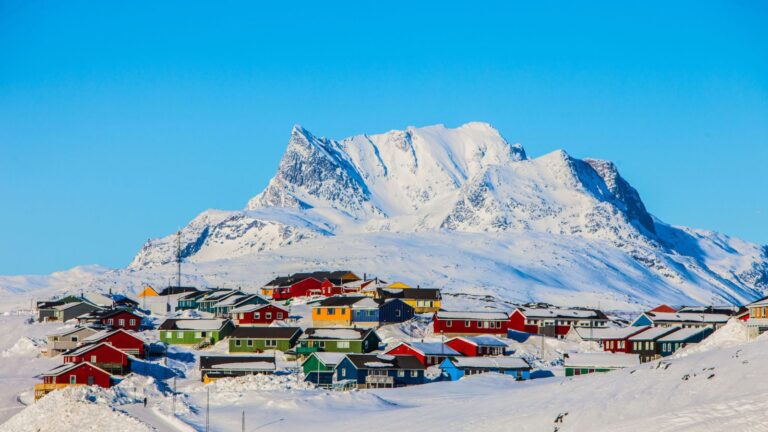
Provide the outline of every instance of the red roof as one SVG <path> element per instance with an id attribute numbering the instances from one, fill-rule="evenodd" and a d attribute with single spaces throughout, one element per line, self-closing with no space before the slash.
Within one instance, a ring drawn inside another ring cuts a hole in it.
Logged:
<path id="1" fill-rule="evenodd" d="M 652 309 L 648 312 L 667 312 L 672 313 L 677 312 L 677 310 L 665 304 L 662 304 L 653 309 Z"/>

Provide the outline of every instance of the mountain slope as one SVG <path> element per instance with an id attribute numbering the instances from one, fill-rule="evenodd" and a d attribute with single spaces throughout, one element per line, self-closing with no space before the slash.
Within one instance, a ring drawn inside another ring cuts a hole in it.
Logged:
<path id="1" fill-rule="evenodd" d="M 252 198 L 243 211 L 205 211 L 181 231 L 184 258 L 204 278 L 216 277 L 205 268 L 249 267 L 254 270 L 252 281 L 269 277 L 254 271 L 280 253 L 303 255 L 304 264 L 271 262 L 270 273 L 330 266 L 351 267 L 350 262 L 360 260 L 358 269 L 388 277 L 410 276 L 415 282 L 440 284 L 448 290 L 467 290 L 469 284 L 506 300 L 535 300 L 541 292 L 584 292 L 618 305 L 667 301 L 697 303 L 718 300 L 738 303 L 757 297 L 768 285 L 768 249 L 719 234 L 669 226 L 650 215 L 637 192 L 620 174 L 612 162 L 591 159 L 579 160 L 560 150 L 534 159 L 528 158 L 522 146 L 509 144 L 496 130 L 486 123 L 469 123 L 452 130 L 441 125 L 335 140 L 317 137 L 298 125 L 294 128 L 278 170 L 264 191 Z M 147 242 L 129 267 L 129 271 L 162 272 L 175 258 L 175 235 Z M 380 268 L 373 259 L 382 238 L 374 233 L 389 233 L 385 241 L 397 245 L 396 257 L 422 269 L 422 275 L 404 275 L 394 262 Z M 443 265 L 460 266 L 471 261 L 493 273 L 428 277 Z M 355 245 L 360 256 L 323 252 L 323 244 Z M 517 269 L 537 262 L 558 266 L 559 270 L 532 269 L 523 276 Z M 499 256 L 499 248 L 530 245 L 527 255 L 508 254 Z M 493 246 L 484 255 L 466 244 L 491 238 Z M 445 253 L 442 262 L 425 258 L 427 252 Z M 574 269 L 592 268 L 587 259 L 594 260 L 595 267 L 576 278 Z M 417 233 L 423 249 L 416 248 L 410 243 Z M 506 287 L 505 278 L 526 287 Z M 248 274 L 239 273 L 246 284 Z M 599 282 L 587 287 L 590 279 Z"/>

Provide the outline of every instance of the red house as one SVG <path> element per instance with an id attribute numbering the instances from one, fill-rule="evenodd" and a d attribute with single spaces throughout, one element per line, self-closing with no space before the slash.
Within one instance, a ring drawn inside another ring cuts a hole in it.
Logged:
<path id="1" fill-rule="evenodd" d="M 308 277 L 290 285 L 274 288 L 272 295 L 272 298 L 276 300 L 282 300 L 297 297 L 305 297 L 311 295 L 320 295 L 322 291 L 322 281 L 312 277 Z"/>
<path id="2" fill-rule="evenodd" d="M 290 316 L 288 310 L 273 304 L 255 304 L 253 305 L 247 305 L 233 309 L 230 314 L 230 316 L 236 326 L 245 326 L 268 325 L 277 320 L 278 321 L 286 319 Z"/>
<path id="3" fill-rule="evenodd" d="M 107 343 L 125 353 L 139 358 L 143 358 L 145 353 L 145 344 L 144 340 L 122 329 L 105 330 L 92 335 L 84 339 L 83 342 L 89 344 L 95 344 L 103 342 Z"/>
<path id="4" fill-rule="evenodd" d="M 43 383 L 35 385 L 35 400 L 39 399 L 51 391 L 71 385 L 95 385 L 106 388 L 111 387 L 111 375 L 106 371 L 98 367 L 87 362 L 81 363 L 66 363 L 55 368 L 43 374 Z"/>
<path id="5" fill-rule="evenodd" d="M 435 334 L 462 335 L 476 335 L 489 334 L 506 335 L 509 324 L 509 316 L 504 312 L 482 311 L 478 312 L 464 311 L 441 311 L 435 313 L 433 317 L 433 329 Z"/>
<path id="6" fill-rule="evenodd" d="M 439 364 L 448 357 L 452 357 L 461 356 L 462 354 L 445 344 L 438 342 L 403 342 L 385 353 L 389 355 L 409 355 L 414 356 L 426 367 Z"/>
<path id="7" fill-rule="evenodd" d="M 319 271 L 308 273 L 298 273 L 285 277 L 278 277 L 266 284 L 262 291 L 263 294 L 271 292 L 272 298 L 276 300 L 283 300 L 295 297 L 303 297 L 313 295 L 323 295 L 327 296 L 339 294 L 343 291 L 343 287 L 346 283 L 350 283 L 361 280 L 358 276 L 351 272 L 346 270 L 340 271 Z"/>
<path id="8" fill-rule="evenodd" d="M 577 308 L 567 309 L 558 308 L 550 305 L 539 304 L 530 306 L 519 307 L 513 311 L 509 318 L 509 330 L 560 338 L 564 337 L 572 327 L 591 328 L 607 328 L 609 319 L 604 313 L 598 310 Z"/>
<path id="9" fill-rule="evenodd" d="M 662 304 L 649 311 L 652 312 L 665 312 L 672 313 L 677 312 L 677 310 L 665 304 Z"/>
<path id="10" fill-rule="evenodd" d="M 67 352 L 63 354 L 64 363 L 80 363 L 87 362 L 113 374 L 124 374 L 130 372 L 130 356 L 124 352 L 105 342 L 95 344 L 88 344 Z"/>
<path id="11" fill-rule="evenodd" d="M 649 326 L 630 326 L 630 327 L 610 329 L 606 329 L 606 333 L 603 337 L 602 344 L 603 350 L 607 352 L 620 353 L 631 353 L 631 348 L 629 338 L 638 334 L 650 328 Z"/>
<path id="12" fill-rule="evenodd" d="M 484 356 L 497 356 L 504 355 L 507 345 L 504 341 L 492 336 L 469 336 L 465 337 L 457 337 L 447 341 L 446 345 L 465 356 L 471 357 Z"/>
<path id="13" fill-rule="evenodd" d="M 115 329 L 123 329 L 137 331 L 141 325 L 141 317 L 130 311 L 123 309 L 112 309 L 108 310 L 96 310 L 78 317 L 79 324 L 100 324 L 106 328 Z"/>

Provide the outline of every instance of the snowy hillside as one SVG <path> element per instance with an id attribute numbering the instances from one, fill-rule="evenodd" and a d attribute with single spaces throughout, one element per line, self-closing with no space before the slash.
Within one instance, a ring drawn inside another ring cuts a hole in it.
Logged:
<path id="1" fill-rule="evenodd" d="M 343 267 L 385 278 L 442 287 L 446 292 L 491 295 L 507 301 L 545 300 L 553 303 L 633 309 L 661 302 L 680 304 L 723 302 L 740 303 L 759 297 L 768 286 L 768 248 L 720 234 L 667 225 L 650 214 L 636 191 L 610 162 L 591 159 L 578 160 L 559 150 L 531 160 L 520 144 L 510 145 L 490 124 L 472 122 L 454 129 L 439 125 L 336 140 L 318 138 L 300 126 L 295 126 L 277 172 L 263 192 L 249 200 L 245 209 L 237 211 L 209 210 L 194 218 L 181 232 L 185 279 L 191 283 L 257 288 L 276 274 Z M 145 282 L 165 284 L 174 271 L 176 235 L 147 241 L 127 269 L 105 272 L 85 272 L 77 283 L 82 287 L 102 289 L 113 285 L 135 289 Z M 0 290 L 24 291 L 26 279 L 0 278 Z M 44 278 L 25 286 L 46 285 Z"/>

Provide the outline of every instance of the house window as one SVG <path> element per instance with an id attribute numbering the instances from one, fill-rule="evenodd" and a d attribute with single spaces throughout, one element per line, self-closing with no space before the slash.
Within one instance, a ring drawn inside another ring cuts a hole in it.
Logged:
<path id="1" fill-rule="evenodd" d="M 76 384 L 76 376 L 74 375 L 70 375 L 69 380 L 70 384 Z"/>
<path id="2" fill-rule="evenodd" d="M 346 377 L 346 370 L 347 369 L 343 368 L 342 367 L 341 372 L 342 377 Z"/>
<path id="3" fill-rule="evenodd" d="M 276 340 L 272 339 L 269 339 L 265 340 L 265 346 L 268 347 L 275 347 L 277 344 Z"/>
<path id="4" fill-rule="evenodd" d="M 134 319 L 130 319 L 130 326 L 135 326 L 136 324 L 136 320 Z"/>
<path id="5" fill-rule="evenodd" d="M 88 385 L 94 385 L 94 383 L 95 381 L 93 376 L 89 376 L 88 375 L 87 380 Z"/>
<path id="6" fill-rule="evenodd" d="M 282 320 L 283 318 L 283 313 L 281 312 L 277 312 L 276 315 L 276 319 L 278 320 Z"/>
<path id="7" fill-rule="evenodd" d="M 234 340 L 234 344 L 236 347 L 240 347 L 241 345 L 241 340 L 237 339 Z"/>
<path id="8" fill-rule="evenodd" d="M 253 345 L 253 341 L 252 339 L 248 339 L 247 341 L 247 345 L 248 347 L 252 347 Z"/>
<path id="9" fill-rule="evenodd" d="M 268 320 L 272 318 L 272 316 L 271 312 L 266 312 L 265 315 L 265 319 L 267 319 Z"/>
<path id="10" fill-rule="evenodd" d="M 411 377 L 418 377 L 418 371 L 416 370 L 412 370 L 411 373 Z"/>
<path id="11" fill-rule="evenodd" d="M 318 341 L 317 344 L 319 348 L 324 349 L 325 347 L 325 341 Z"/>
<path id="12" fill-rule="evenodd" d="M 398 310 L 395 310 L 395 315 L 396 317 L 400 317 L 401 316 L 401 312 L 398 308 Z"/>
<path id="13" fill-rule="evenodd" d="M 72 342 L 76 342 L 78 341 L 78 337 L 76 336 L 72 336 L 71 339 Z"/>
<path id="14" fill-rule="evenodd" d="M 465 327 L 468 328 L 471 326 L 471 322 L 469 321 L 465 321 Z"/>
<path id="15" fill-rule="evenodd" d="M 118 324 L 118 325 L 122 327 L 123 326 L 125 325 L 125 320 L 123 319 L 119 319 Z"/>
<path id="16" fill-rule="evenodd" d="M 96 363 L 97 361 L 97 356 L 95 355 L 91 355 L 90 358 L 90 362 L 92 363 Z"/>
<path id="17" fill-rule="evenodd" d="M 476 326 L 477 328 L 481 328 L 482 326 L 482 325 L 481 321 L 476 321 Z"/>
<path id="18" fill-rule="evenodd" d="M 111 326 L 112 324 L 113 326 L 113 319 L 111 318 L 107 320 L 107 324 Z"/>
<path id="19" fill-rule="evenodd" d="M 335 309 L 333 308 L 328 308 L 327 311 L 327 315 L 334 315 L 335 313 Z"/>
<path id="20" fill-rule="evenodd" d="M 398 370 L 397 372 L 397 376 L 401 378 L 405 376 L 405 371 L 403 370 Z"/>
<path id="21" fill-rule="evenodd" d="M 166 338 L 171 339 L 173 337 L 173 333 L 170 331 L 169 331 L 165 332 L 165 334 Z"/>
<path id="22" fill-rule="evenodd" d="M 350 342 L 348 341 L 341 341 L 337 342 L 337 348 L 350 348 Z"/>
<path id="23" fill-rule="evenodd" d="M 256 320 L 260 319 L 260 312 L 254 312 L 253 317 Z"/>
<path id="24" fill-rule="evenodd" d="M 452 321 L 450 320 L 446 320 L 445 322 L 445 326 L 448 327 L 452 327 Z"/>
<path id="25" fill-rule="evenodd" d="M 183 338 L 184 336 L 184 332 L 180 331 L 178 331 L 177 334 L 177 338 Z"/>

